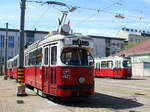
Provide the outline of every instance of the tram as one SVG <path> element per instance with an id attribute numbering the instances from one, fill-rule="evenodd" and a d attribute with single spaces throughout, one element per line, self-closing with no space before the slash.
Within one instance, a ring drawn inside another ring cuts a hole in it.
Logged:
<path id="1" fill-rule="evenodd" d="M 126 57 L 120 57 L 115 56 L 115 57 L 100 58 L 96 58 L 95 60 L 94 75 L 94 76 L 99 77 L 104 77 L 119 78 L 123 78 L 128 79 L 126 78 L 131 78 L 132 74 L 131 69 L 131 59 Z"/>
<path id="2" fill-rule="evenodd" d="M 92 55 L 93 49 L 93 40 L 89 37 L 77 34 L 70 34 L 65 30 L 68 26 L 66 25 L 67 26 L 61 28 L 64 28 L 63 33 L 55 32 L 51 32 L 46 36 L 40 40 L 30 45 L 25 49 L 24 54 L 24 68 L 25 80 L 25 84 L 33 87 L 35 92 L 43 96 L 48 95 L 49 95 L 66 98 L 75 97 L 83 97 L 90 96 L 94 94 L 94 75 L 93 77 L 94 69 L 94 59 Z M 9 60 L 8 59 L 8 64 L 7 75 L 16 79 L 17 79 L 18 60 L 18 56 L 15 56 L 15 57 Z"/>
<path id="3" fill-rule="evenodd" d="M 18 66 L 18 55 L 16 55 L 16 56 L 12 58 L 7 61 L 7 76 L 11 78 L 17 79 L 18 68 L 17 70 Z"/>

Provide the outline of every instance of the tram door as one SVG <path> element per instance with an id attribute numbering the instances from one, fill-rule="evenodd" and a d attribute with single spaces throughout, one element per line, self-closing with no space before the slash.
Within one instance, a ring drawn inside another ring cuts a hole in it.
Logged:
<path id="1" fill-rule="evenodd" d="M 44 54 L 43 52 L 44 56 L 43 59 L 44 57 L 43 64 L 44 62 L 44 66 L 43 69 L 44 67 L 43 74 L 43 91 L 48 93 L 49 91 L 49 70 L 50 72 L 49 65 L 49 55 L 48 57 L 49 53 L 49 46 L 45 46 L 47 47 L 44 47 Z"/>
<path id="2" fill-rule="evenodd" d="M 49 93 L 54 94 L 52 95 L 57 95 L 57 86 L 56 82 L 57 84 L 56 76 L 57 72 L 56 74 L 57 69 L 57 65 L 56 67 L 57 61 L 57 46 L 56 45 L 53 45 L 49 46 L 49 54 L 50 58 L 49 63 L 49 67 L 50 71 L 49 75 L 51 76 L 49 76 L 50 82 L 49 80 L 50 87 L 49 85 L 50 89 L 49 87 Z"/>
<path id="3" fill-rule="evenodd" d="M 115 66 L 114 73 L 114 77 L 119 77 L 120 76 L 121 68 L 121 61 L 119 60 L 115 60 Z"/>
<path id="4" fill-rule="evenodd" d="M 54 95 L 56 95 L 57 88 L 56 81 L 56 71 L 57 67 L 56 69 L 57 55 L 57 46 L 53 45 L 49 45 L 49 46 L 44 47 L 44 74 L 45 74 L 43 79 L 44 79 L 43 87 L 44 91 Z"/>

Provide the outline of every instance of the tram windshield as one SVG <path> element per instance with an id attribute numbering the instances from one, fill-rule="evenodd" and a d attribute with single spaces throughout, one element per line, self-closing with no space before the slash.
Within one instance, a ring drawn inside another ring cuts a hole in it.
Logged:
<path id="1" fill-rule="evenodd" d="M 94 62 L 94 60 L 89 51 L 85 49 L 81 48 L 65 48 L 62 52 L 61 59 L 64 64 L 69 65 L 73 65 L 88 66 L 93 66 Z"/>
<path id="2" fill-rule="evenodd" d="M 131 61 L 128 60 L 124 60 L 123 63 L 123 67 L 127 67 L 125 68 L 130 67 L 131 67 Z"/>

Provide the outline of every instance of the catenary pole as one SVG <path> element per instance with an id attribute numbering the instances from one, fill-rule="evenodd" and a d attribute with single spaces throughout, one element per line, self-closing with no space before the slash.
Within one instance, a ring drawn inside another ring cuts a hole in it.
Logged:
<path id="1" fill-rule="evenodd" d="M 4 79 L 7 80 L 7 58 L 8 60 L 7 55 L 7 49 L 8 43 L 7 45 L 8 35 L 8 23 L 6 23 L 6 31 L 5 44 L 4 43 L 5 47 L 5 53 L 4 66 Z"/>
<path id="2" fill-rule="evenodd" d="M 18 69 L 17 82 L 17 96 L 27 96 L 26 92 L 25 91 L 26 86 L 25 88 L 24 77 L 24 31 L 25 17 L 26 0 L 21 0 L 21 5 L 20 3 L 21 7 L 21 11 L 20 24 L 20 41 L 19 46 L 20 44 L 19 53 L 19 65 Z"/>

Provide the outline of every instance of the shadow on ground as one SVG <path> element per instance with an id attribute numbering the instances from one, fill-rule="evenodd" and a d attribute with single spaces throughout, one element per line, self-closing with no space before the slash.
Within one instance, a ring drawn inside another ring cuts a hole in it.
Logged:
<path id="1" fill-rule="evenodd" d="M 126 78 L 128 79 L 122 78 L 117 78 L 105 77 L 96 77 L 94 78 L 101 79 L 108 79 L 121 80 L 147 80 L 144 78 Z"/>
<path id="2" fill-rule="evenodd" d="M 130 80 L 147 80 L 144 78 L 130 78 L 132 79 L 127 79 Z"/>
<path id="3" fill-rule="evenodd" d="M 61 101 L 54 102 L 56 103 L 67 106 L 76 107 L 94 108 L 105 108 L 120 109 L 126 109 L 138 107 L 143 106 L 143 104 L 137 102 L 130 99 L 119 98 L 117 97 L 112 96 L 99 93 L 95 93 L 95 96 L 90 97 L 89 99 L 83 100 L 73 100 L 72 102 L 72 100 L 60 102 Z"/>

